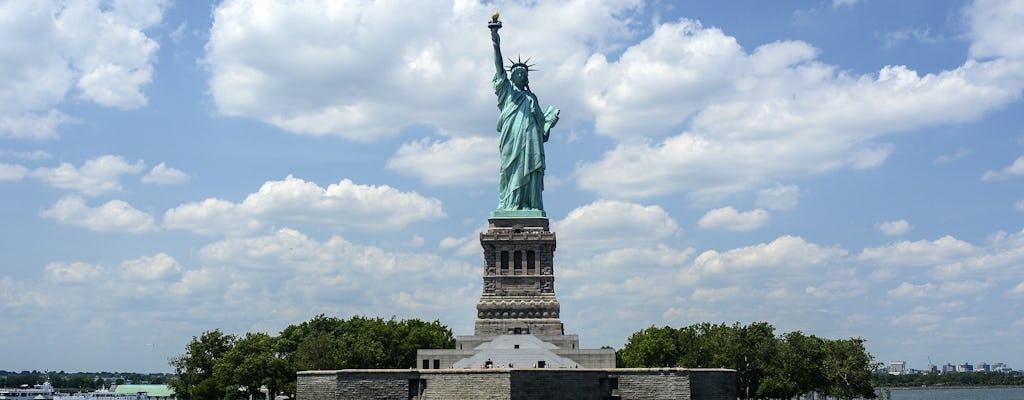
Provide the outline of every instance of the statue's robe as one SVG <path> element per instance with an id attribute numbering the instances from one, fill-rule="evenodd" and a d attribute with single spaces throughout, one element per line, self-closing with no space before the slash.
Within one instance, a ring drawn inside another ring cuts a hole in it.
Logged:
<path id="1" fill-rule="evenodd" d="M 495 74 L 493 84 L 500 113 L 496 130 L 500 132 L 499 149 L 501 157 L 498 210 L 543 210 L 542 194 L 545 159 L 543 143 L 547 141 L 547 132 L 545 128 L 545 113 L 541 111 L 535 97 L 511 83 L 503 71 Z"/>

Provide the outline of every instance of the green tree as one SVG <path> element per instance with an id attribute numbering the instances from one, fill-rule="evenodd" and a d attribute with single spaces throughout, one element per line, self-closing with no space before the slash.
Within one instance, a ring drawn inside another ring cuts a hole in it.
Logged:
<path id="1" fill-rule="evenodd" d="M 288 382 L 295 380 L 294 375 L 283 358 L 278 355 L 275 350 L 275 338 L 263 333 L 248 333 L 242 338 L 235 341 L 232 345 L 215 364 L 213 378 L 218 384 L 223 393 L 223 399 L 236 399 L 240 393 L 256 398 L 262 397 L 261 387 L 265 387 L 271 398 L 277 395 Z"/>
<path id="2" fill-rule="evenodd" d="M 864 339 L 858 338 L 848 338 L 850 339 L 830 340 L 825 341 L 823 363 L 826 386 L 825 393 L 844 400 L 858 398 L 875 398 L 876 394 L 871 384 L 871 378 L 876 365 L 873 361 L 873 357 L 867 353 L 864 347 Z"/>
<path id="3" fill-rule="evenodd" d="M 186 347 L 185 353 L 169 360 L 169 364 L 175 369 L 176 377 L 171 379 L 167 383 L 179 397 L 190 400 L 213 400 L 222 398 L 223 386 L 214 379 L 215 366 L 231 348 L 236 339 L 235 335 L 225 334 L 218 330 L 204 332 L 200 337 L 194 337 Z"/>
<path id="4" fill-rule="evenodd" d="M 822 390 L 826 386 L 823 373 L 824 341 L 816 336 L 808 336 L 799 331 L 782 334 L 779 344 L 778 354 L 768 374 L 762 380 L 758 390 L 759 395 L 770 398 L 776 398 L 789 399 L 799 395 L 803 395 Z"/>
<path id="5" fill-rule="evenodd" d="M 296 370 L 322 370 L 352 368 L 409 368 L 414 366 L 416 351 L 422 348 L 451 348 L 454 344 L 454 337 L 450 329 L 437 321 L 425 322 L 417 319 L 405 320 L 357 317 L 346 320 L 320 315 L 308 321 L 286 327 L 279 336 L 278 350 L 283 353 Z"/>
<path id="6" fill-rule="evenodd" d="M 262 333 L 248 334 L 240 339 L 217 330 L 204 333 L 201 337 L 194 337 L 184 354 L 169 360 L 178 374 L 169 383 L 180 396 L 192 400 L 210 400 L 257 393 L 260 387 L 265 385 L 273 393 L 294 393 L 296 372 L 304 370 L 327 370 L 353 368 L 408 368 L 414 366 L 416 351 L 422 348 L 451 348 L 455 345 L 452 331 L 438 321 L 426 322 L 417 319 L 403 320 L 361 317 L 357 316 L 346 320 L 319 315 L 307 321 L 287 326 L 275 337 Z"/>
<path id="7" fill-rule="evenodd" d="M 633 333 L 622 349 L 617 354 L 621 367 L 629 368 L 648 367 L 665 367 L 678 365 L 680 357 L 676 343 L 676 331 L 670 327 L 652 327 Z"/>
<path id="8" fill-rule="evenodd" d="M 779 358 L 779 342 L 774 333 L 774 327 L 766 322 L 756 322 L 746 326 L 741 326 L 737 323 L 733 328 L 736 333 L 737 347 L 735 366 L 737 373 L 737 394 L 744 398 L 757 398 L 762 381 L 777 368 L 777 362 Z"/>

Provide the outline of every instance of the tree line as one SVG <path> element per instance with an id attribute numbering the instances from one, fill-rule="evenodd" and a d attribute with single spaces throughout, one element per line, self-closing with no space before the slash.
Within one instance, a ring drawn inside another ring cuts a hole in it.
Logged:
<path id="1" fill-rule="evenodd" d="M 0 370 L 0 387 L 11 388 L 16 388 L 24 385 L 31 386 L 48 381 L 57 390 L 72 390 L 76 391 L 100 389 L 115 384 L 119 385 L 127 383 L 142 384 L 161 384 L 166 382 L 169 374 L 159 373 L 100 372 L 79 372 L 51 371 L 47 372 L 35 371 L 23 371 L 17 372 Z"/>
<path id="2" fill-rule="evenodd" d="M 623 348 L 616 353 L 618 367 L 649 367 L 724 368 L 735 369 L 737 394 L 741 399 L 788 399 L 814 393 L 841 399 L 876 398 L 872 380 L 876 364 L 864 346 L 864 338 L 826 339 L 796 331 L 776 335 L 773 326 L 765 322 L 756 322 L 745 326 L 738 323 L 732 325 L 701 323 L 679 328 L 666 327 L 651 327 L 634 333 Z"/>
<path id="3" fill-rule="evenodd" d="M 290 325 L 274 336 L 264 333 L 249 333 L 239 336 L 224 333 L 219 330 L 208 331 L 192 338 L 181 355 L 172 358 L 169 362 L 177 375 L 168 382 L 179 398 L 194 400 L 234 399 L 242 397 L 262 398 L 261 387 L 265 387 L 271 398 L 279 394 L 294 395 L 297 371 L 374 368 L 414 368 L 417 348 L 454 348 L 454 337 L 451 329 L 437 321 L 425 322 L 417 319 L 403 320 L 360 317 L 341 319 L 319 315 L 306 322 Z"/>
<path id="4" fill-rule="evenodd" d="M 953 372 L 906 375 L 893 375 L 882 373 L 874 375 L 874 385 L 878 387 L 917 387 L 926 386 L 930 387 L 939 386 L 1024 386 L 1024 374 L 1016 371 L 1012 372 Z"/>

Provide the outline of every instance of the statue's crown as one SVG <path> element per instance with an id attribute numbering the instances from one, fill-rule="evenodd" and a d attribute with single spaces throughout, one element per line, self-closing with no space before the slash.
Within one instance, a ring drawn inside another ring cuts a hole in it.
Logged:
<path id="1" fill-rule="evenodd" d="M 507 59 L 512 63 L 508 68 L 508 71 L 512 71 L 518 68 L 524 68 L 528 71 L 537 71 L 531 68 L 537 64 L 528 64 L 531 58 L 527 58 L 525 61 L 521 59 L 521 56 L 517 56 L 517 60 L 513 60 L 510 58 Z"/>

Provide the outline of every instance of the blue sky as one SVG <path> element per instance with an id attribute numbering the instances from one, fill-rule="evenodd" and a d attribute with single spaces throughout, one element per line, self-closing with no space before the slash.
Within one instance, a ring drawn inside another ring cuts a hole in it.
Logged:
<path id="1" fill-rule="evenodd" d="M 126 1 L 0 1 L 0 209 L 0 301 L 0 369 L 168 371 L 167 358 L 181 353 L 190 337 L 207 330 L 275 332 L 318 314 L 440 319 L 460 334 L 471 334 L 483 267 L 477 237 L 497 199 L 497 157 L 491 51 L 486 23 L 494 9 L 502 12 L 503 51 L 538 63 L 530 83 L 542 103 L 559 106 L 562 118 L 548 143 L 545 203 L 557 237 L 556 287 L 567 332 L 579 334 L 585 347 L 622 346 L 630 333 L 651 325 L 767 321 L 781 332 L 796 330 L 827 337 L 863 337 L 878 361 L 905 360 L 913 367 L 950 362 L 1001 362 L 1024 369 L 1024 189 L 1024 103 L 1024 1 L 947 1 L 661 2 L 623 1 L 519 2 L 436 1 L 411 4 L 299 0 L 291 2 L 237 1 L 212 2 Z"/>

